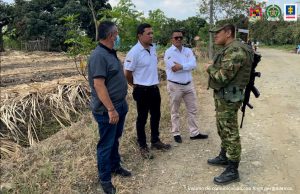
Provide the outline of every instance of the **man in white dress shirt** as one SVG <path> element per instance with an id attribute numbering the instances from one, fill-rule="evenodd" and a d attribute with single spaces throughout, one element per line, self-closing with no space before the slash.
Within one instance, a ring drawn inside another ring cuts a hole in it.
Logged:
<path id="1" fill-rule="evenodd" d="M 180 121 L 179 110 L 182 99 L 184 101 L 187 111 L 188 125 L 188 129 L 190 133 L 190 140 L 202 139 L 207 139 L 209 135 L 201 134 L 197 125 L 197 114 L 196 95 L 194 87 L 192 80 L 192 71 L 196 66 L 196 59 L 191 49 L 186 47 L 182 46 L 183 36 L 183 32 L 179 30 L 173 30 L 171 38 L 172 46 L 166 50 L 165 54 L 164 59 L 166 65 L 167 83 L 167 88 L 170 98 L 172 128 L 171 130 L 174 137 L 175 142 L 182 143 L 182 139 L 180 133 L 180 126 L 179 119 Z"/>
<path id="2" fill-rule="evenodd" d="M 125 72 L 125 76 L 128 82 L 133 88 L 133 97 L 136 102 L 137 108 L 137 118 L 136 122 L 137 138 L 138 143 L 140 147 L 140 151 L 143 158 L 148 159 L 152 159 L 153 157 L 152 153 L 149 150 L 146 142 L 145 125 L 147 121 L 148 114 L 150 111 L 151 119 L 150 117 L 151 137 L 151 148 L 162 150 L 166 150 L 170 149 L 171 145 L 162 143 L 159 138 L 159 134 L 160 108 L 161 101 L 160 92 L 158 86 L 159 82 L 158 77 L 158 71 L 157 67 L 158 61 L 155 49 L 152 44 L 153 36 L 153 31 L 151 25 L 145 23 L 139 25 L 137 29 L 138 42 L 128 53 L 125 60 L 124 66 Z"/>

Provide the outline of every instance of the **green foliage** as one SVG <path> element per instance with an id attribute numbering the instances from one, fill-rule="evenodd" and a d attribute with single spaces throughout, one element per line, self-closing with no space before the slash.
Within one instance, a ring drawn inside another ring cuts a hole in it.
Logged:
<path id="1" fill-rule="evenodd" d="M 137 40 L 136 29 L 139 24 L 144 23 L 148 23 L 152 26 L 154 33 L 154 42 L 161 47 L 161 46 L 165 46 L 170 42 L 170 38 L 171 34 L 174 29 L 181 29 L 185 31 L 185 35 L 188 43 L 191 43 L 192 39 L 197 35 L 200 28 L 204 26 L 207 22 L 203 19 L 198 17 L 191 17 L 186 20 L 182 21 L 177 20 L 173 18 L 167 18 L 164 13 L 164 12 L 159 9 L 149 11 L 148 18 L 144 17 L 142 13 L 135 10 L 135 6 L 131 0 L 121 0 L 112 10 L 108 10 L 101 13 L 106 16 L 102 19 L 110 19 L 116 22 L 118 26 L 119 30 L 119 34 L 121 38 L 121 51 L 127 50 L 135 44 Z"/>
<path id="2" fill-rule="evenodd" d="M 277 49 L 285 51 L 290 51 L 288 52 L 292 51 L 296 52 L 296 46 L 295 44 L 279 45 L 263 45 L 263 44 L 259 47 L 270 48 Z"/>
<path id="3" fill-rule="evenodd" d="M 139 24 L 145 22 L 152 25 L 154 32 L 154 42 L 163 47 L 169 44 L 171 32 L 175 29 L 182 29 L 185 33 L 185 40 L 187 44 L 194 46 L 194 36 L 199 35 L 204 46 L 208 41 L 208 31 L 209 27 L 204 19 L 199 16 L 190 17 L 185 20 L 177 20 L 173 18 L 167 18 L 164 13 L 159 9 L 149 11 L 148 17 L 144 17 L 142 13 L 136 10 L 135 6 L 131 0 L 120 0 L 116 7 L 112 9 L 107 0 L 33 0 L 29 1 L 25 0 L 16 0 L 14 5 L 9 5 L 0 0 L 0 17 L 11 17 L 11 23 L 6 27 L 5 34 L 7 43 L 9 47 L 17 47 L 18 42 L 44 38 L 50 40 L 52 50 L 65 50 L 69 47 L 68 51 L 70 55 L 75 56 L 79 54 L 85 55 L 91 51 L 95 45 L 95 21 L 93 18 L 92 10 L 94 10 L 96 23 L 109 19 L 115 22 L 119 29 L 119 34 L 121 38 L 121 52 L 130 49 L 137 41 L 136 29 Z M 214 2 L 214 17 L 217 22 L 231 23 L 235 24 L 238 28 L 246 29 L 250 28 L 250 38 L 268 44 L 297 44 L 300 40 L 300 26 L 299 22 L 270 22 L 263 20 L 249 25 L 247 17 L 249 7 L 257 3 L 256 1 L 216 0 Z M 199 11 L 202 16 L 207 16 L 209 6 L 207 0 L 201 0 L 199 8 Z M 236 37 L 246 40 L 247 34 L 238 33 Z M 71 16 L 76 16 L 71 21 Z M 92 7 L 88 5 L 92 1 Z"/>
<path id="4" fill-rule="evenodd" d="M 1 0 L 0 1 L 0 20 L 2 21 L 6 20 L 4 25 L 4 22 L 3 25 L 0 26 L 0 52 L 4 51 L 4 42 L 3 37 L 8 31 L 7 24 L 8 26 L 7 21 L 8 23 L 10 22 L 10 18 L 12 14 L 12 6 L 8 5 L 10 4 L 5 3 Z M 4 29 L 5 27 L 5 31 Z"/>
<path id="5" fill-rule="evenodd" d="M 198 17 L 194 16 L 196 17 L 190 17 L 187 19 L 183 21 L 183 25 L 186 39 L 187 39 L 187 43 L 194 46 L 194 44 L 193 40 L 196 35 L 198 35 L 199 30 L 205 26 L 206 25 L 206 21 L 203 19 L 197 16 Z"/>
<path id="6" fill-rule="evenodd" d="M 259 41 L 267 45 L 274 45 L 293 44 L 299 44 L 300 40 L 300 21 L 296 22 L 275 21 L 271 22 L 264 20 L 262 20 L 250 25 L 250 37 L 255 40 Z"/>
<path id="7" fill-rule="evenodd" d="M 95 47 L 96 43 L 92 41 L 92 39 L 87 36 L 85 32 L 78 27 L 81 26 L 77 23 L 79 23 L 78 19 L 77 19 L 79 15 L 75 15 L 69 15 L 62 18 L 60 19 L 65 22 L 65 26 L 66 26 L 68 30 L 67 31 L 66 39 L 64 43 L 68 45 L 68 54 L 73 57 L 75 57 L 79 55 L 88 55 L 93 48 Z"/>
<path id="8" fill-rule="evenodd" d="M 210 27 L 207 23 L 205 26 L 199 29 L 198 35 L 200 36 L 200 41 L 201 39 L 204 43 L 208 43 L 209 41 L 209 35 L 208 37 Z"/>
<path id="9" fill-rule="evenodd" d="M 248 11 L 250 6 L 258 4 L 257 3 L 257 1 L 253 0 L 248 1 L 228 0 L 214 0 L 213 3 L 213 17 L 215 21 L 232 18 L 236 16 L 237 15 L 248 15 Z M 199 5 L 199 11 L 200 15 L 207 19 L 209 18 L 209 13 L 210 13 L 209 9 L 210 5 L 208 0 L 200 0 Z M 264 4 L 266 3 L 261 3 Z"/>
<path id="10" fill-rule="evenodd" d="M 68 29 L 64 25 L 64 21 L 59 19 L 69 15 L 74 15 L 78 14 L 78 20 L 81 28 L 91 37 L 95 37 L 95 26 L 93 22 L 92 15 L 90 8 L 89 8 L 86 0 L 34 0 L 29 1 L 23 0 L 16 0 L 13 6 L 12 22 L 10 26 L 11 30 L 15 29 L 15 34 L 14 38 L 24 41 L 39 39 L 44 38 L 50 40 L 51 44 L 51 50 L 66 50 L 65 42 Z M 93 2 L 94 8 L 96 11 L 104 9 L 108 9 L 112 8 L 107 3 L 108 0 L 89 0 Z M 103 16 L 97 15 L 97 18 L 99 19 Z"/>
<path id="11" fill-rule="evenodd" d="M 167 18 L 164 14 L 164 12 L 159 9 L 157 9 L 152 11 L 150 10 L 148 15 L 150 17 L 143 19 L 143 22 L 151 24 L 152 27 L 154 31 L 154 35 L 155 41 L 157 44 L 165 44 L 165 43 L 169 38 L 169 34 L 164 33 L 168 19 Z"/>
<path id="12" fill-rule="evenodd" d="M 9 36 L 3 36 L 4 46 L 5 49 L 10 49 L 19 50 L 21 48 L 21 44 L 18 40 L 10 38 Z"/>
<path id="13" fill-rule="evenodd" d="M 102 13 L 106 15 L 103 19 L 111 18 L 117 25 L 119 30 L 119 35 L 121 38 L 121 46 L 120 50 L 127 50 L 133 46 L 136 43 L 137 39 L 136 30 L 137 26 L 141 23 L 140 20 L 143 14 L 142 13 L 135 10 L 135 5 L 130 1 L 132 0 L 120 0 L 116 7 L 115 7 L 111 10 L 106 10 L 106 11 Z"/>

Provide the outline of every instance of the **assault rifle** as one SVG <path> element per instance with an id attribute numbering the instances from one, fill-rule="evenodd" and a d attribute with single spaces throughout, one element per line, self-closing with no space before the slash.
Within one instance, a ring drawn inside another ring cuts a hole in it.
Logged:
<path id="1" fill-rule="evenodd" d="M 261 73 L 260 72 L 256 72 L 255 68 L 256 68 L 261 59 L 261 55 L 260 55 L 255 52 L 254 53 L 254 60 L 252 64 L 251 72 L 250 76 L 250 80 L 246 87 L 245 92 L 245 94 L 243 104 L 241 108 L 242 113 L 242 118 L 240 126 L 241 129 L 242 127 L 245 114 L 246 106 L 247 106 L 251 109 L 253 109 L 253 106 L 249 103 L 251 91 L 253 93 L 256 98 L 257 98 L 260 96 L 260 92 L 258 90 L 254 85 L 255 79 L 257 77 L 261 77 Z"/>

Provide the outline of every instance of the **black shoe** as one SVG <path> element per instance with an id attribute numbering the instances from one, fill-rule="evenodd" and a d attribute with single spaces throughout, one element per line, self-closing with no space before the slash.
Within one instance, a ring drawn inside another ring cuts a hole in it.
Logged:
<path id="1" fill-rule="evenodd" d="M 168 150 L 172 147 L 171 146 L 170 144 L 166 144 L 162 142 L 160 140 L 156 142 L 151 144 L 151 149 L 164 150 Z"/>
<path id="2" fill-rule="evenodd" d="M 219 154 L 220 155 L 212 159 L 209 159 L 207 160 L 208 164 L 216 166 L 227 166 L 228 164 L 228 159 L 226 155 L 226 152 L 224 148 L 221 148 L 221 150 Z"/>
<path id="3" fill-rule="evenodd" d="M 178 135 L 174 136 L 174 138 L 175 142 L 180 143 L 182 143 L 182 140 L 180 135 Z"/>
<path id="4" fill-rule="evenodd" d="M 203 139 L 207 139 L 208 137 L 208 135 L 203 134 L 199 133 L 199 134 L 193 137 L 190 137 L 191 140 Z"/>
<path id="5" fill-rule="evenodd" d="M 120 167 L 112 171 L 113 173 L 114 174 L 119 175 L 123 177 L 128 177 L 132 176 L 131 172 L 125 169 L 120 166 Z"/>
<path id="6" fill-rule="evenodd" d="M 140 150 L 141 156 L 145 159 L 153 159 L 154 158 L 153 154 L 149 151 L 148 147 L 141 147 Z"/>
<path id="7" fill-rule="evenodd" d="M 105 183 L 101 183 L 101 186 L 105 194 L 115 194 L 116 193 L 116 189 L 112 184 L 111 182 L 107 182 Z"/>
<path id="8" fill-rule="evenodd" d="M 229 161 L 229 165 L 221 175 L 218 175 L 220 176 L 214 178 L 214 183 L 218 185 L 225 185 L 233 182 L 237 182 L 240 181 L 238 169 L 239 162 L 237 162 Z"/>

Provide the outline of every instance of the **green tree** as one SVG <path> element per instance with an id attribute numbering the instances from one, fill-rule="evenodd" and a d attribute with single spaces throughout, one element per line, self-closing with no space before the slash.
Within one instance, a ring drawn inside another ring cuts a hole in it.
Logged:
<path id="1" fill-rule="evenodd" d="M 8 5 L 10 4 L 5 3 L 1 0 L 0 1 L 0 52 L 3 52 L 4 50 L 4 48 L 3 35 L 9 31 L 5 30 L 7 31 L 3 33 L 3 29 L 5 25 L 6 26 L 10 23 L 10 19 L 13 11 L 12 6 Z"/>
<path id="2" fill-rule="evenodd" d="M 254 0 L 245 1 L 233 0 L 214 0 L 213 11 L 213 17 L 215 21 L 232 18 L 236 15 L 248 15 L 248 11 L 250 6 L 255 5 L 258 3 Z M 200 15 L 205 17 L 205 19 L 209 19 L 209 1 L 207 0 L 199 0 L 199 11 Z"/>
<path id="3" fill-rule="evenodd" d="M 92 12 L 88 5 L 88 2 L 85 0 L 34 0 L 29 1 L 21 0 L 16 0 L 14 7 L 15 10 L 13 24 L 15 28 L 16 34 L 15 32 L 16 37 L 20 40 L 26 40 L 24 41 L 40 38 L 46 38 L 51 40 L 51 49 L 65 50 L 66 48 L 64 43 L 66 36 L 67 29 L 64 25 L 64 21 L 59 19 L 65 16 L 79 14 L 78 20 L 79 22 L 80 28 L 84 30 L 90 37 L 95 37 L 95 26 Z M 107 0 L 90 0 L 93 4 L 93 9 L 97 12 L 103 9 L 107 9 L 111 8 L 109 4 L 107 4 Z M 101 15 L 93 15 L 98 19 L 100 19 Z"/>
<path id="4" fill-rule="evenodd" d="M 155 9 L 157 10 L 150 10 L 148 16 L 149 14 L 148 18 L 143 18 L 143 22 L 148 23 L 152 26 L 154 33 L 154 38 L 156 43 L 160 44 L 165 42 L 168 37 L 169 36 L 164 33 L 165 29 L 165 27 L 167 23 L 168 20 L 164 13 L 164 12 L 159 9 Z"/>
<path id="5" fill-rule="evenodd" d="M 300 21 L 296 22 L 274 21 L 273 22 L 265 20 L 262 20 L 250 25 L 250 34 L 253 39 L 257 40 L 264 43 L 268 45 L 274 45 L 293 44 L 299 44 L 300 40 Z"/>
<path id="6" fill-rule="evenodd" d="M 77 69 L 80 74 L 87 80 L 87 63 L 88 55 L 90 54 L 91 50 L 95 48 L 97 42 L 93 42 L 91 37 L 90 39 L 85 32 L 81 29 L 79 27 L 78 16 L 80 15 L 76 14 L 78 15 L 69 15 L 62 18 L 60 19 L 65 22 L 65 26 L 68 28 L 65 44 L 69 45 L 68 46 L 68 55 L 73 58 Z"/>
<path id="7" fill-rule="evenodd" d="M 200 16 L 193 16 L 195 17 L 190 17 L 187 19 L 183 21 L 184 26 L 185 36 L 189 45 L 193 45 L 193 40 L 196 35 L 198 35 L 199 30 L 204 27 L 207 23 L 204 19 L 199 17 Z"/>
<path id="8" fill-rule="evenodd" d="M 139 12 L 135 9 L 135 5 L 130 1 L 132 0 L 120 0 L 116 7 L 115 6 L 112 10 L 108 10 L 104 12 L 101 12 L 106 16 L 102 19 L 108 19 L 106 18 L 113 20 L 118 26 L 119 31 L 119 35 L 121 38 L 121 50 L 127 50 L 133 46 L 136 42 L 137 40 L 136 29 L 137 27 L 140 23 L 143 13 Z"/>

